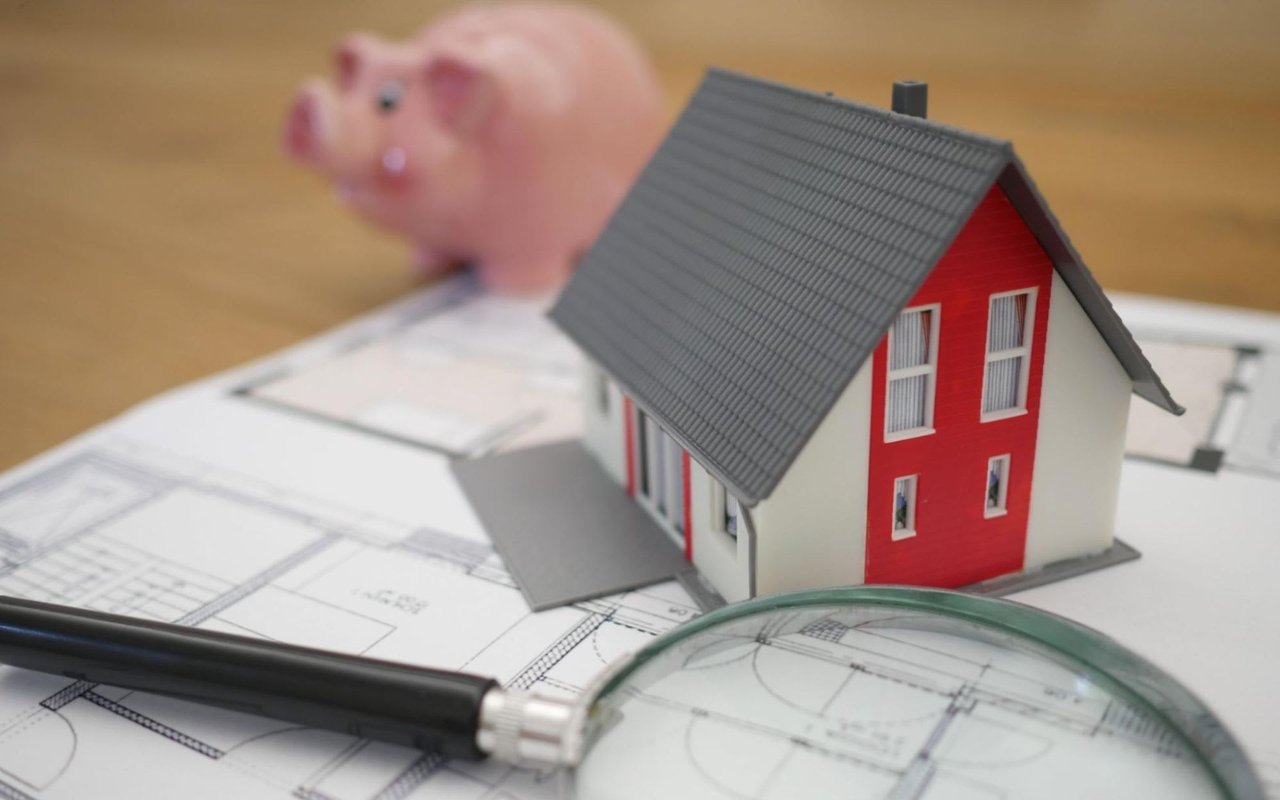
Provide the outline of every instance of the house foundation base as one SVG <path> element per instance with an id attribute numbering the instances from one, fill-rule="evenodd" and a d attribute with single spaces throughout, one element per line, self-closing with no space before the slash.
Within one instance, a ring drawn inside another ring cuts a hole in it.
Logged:
<path id="1" fill-rule="evenodd" d="M 605 474 L 578 441 L 570 441 L 453 463 L 454 473 L 532 609 L 542 610 L 677 578 L 704 612 L 720 606 L 725 602 L 688 561 L 671 539 L 634 500 Z M 1009 574 L 961 587 L 960 591 L 993 596 L 1002 596 L 1137 559 L 1141 553 L 1117 538 L 1111 547 L 1098 553 L 1054 562 L 1035 570 Z"/>
<path id="2" fill-rule="evenodd" d="M 1035 570 L 1008 574 L 960 587 L 959 591 L 990 596 L 1001 596 L 1051 583 L 1140 558 L 1140 551 L 1117 538 L 1109 548 L 1098 553 L 1053 562 Z"/>

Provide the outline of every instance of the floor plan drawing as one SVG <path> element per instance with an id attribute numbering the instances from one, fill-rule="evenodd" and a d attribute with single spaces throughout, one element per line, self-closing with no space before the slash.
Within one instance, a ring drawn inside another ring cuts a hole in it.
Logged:
<path id="1" fill-rule="evenodd" d="M 1223 468 L 1262 472 L 1280 477 L 1280 396 L 1280 352 L 1268 352 L 1254 345 L 1148 338 L 1139 340 L 1147 357 L 1154 363 L 1188 411 L 1180 417 L 1163 417 L 1141 403 L 1132 404 L 1127 449 L 1128 455 L 1213 473 Z"/>
<path id="2" fill-rule="evenodd" d="M 725 631 L 708 630 L 665 658 L 671 670 L 656 669 L 625 690 L 619 721 L 599 743 L 581 772 L 587 789 L 619 784 L 640 789 L 626 796 L 684 796 L 754 798 L 829 797 L 996 800 L 1015 797 L 1207 797 L 1217 793 L 1177 735 L 1119 696 L 1080 677 L 1079 673 L 986 630 L 982 636 L 958 635 L 961 626 L 940 627 L 938 619 L 901 610 L 827 609 L 788 611 L 785 618 L 744 618 Z"/>
<path id="3" fill-rule="evenodd" d="M 491 675 L 505 684 L 555 693 L 575 693 L 611 660 L 695 614 L 695 607 L 676 585 L 664 585 L 538 614 L 531 613 L 492 549 L 482 542 L 379 517 L 121 441 L 105 448 L 87 449 L 0 491 L 0 593 L 389 659 Z M 0 667 L 0 798 L 111 796 L 150 797 L 299 797 L 329 800 L 548 796 L 537 776 L 493 765 L 459 765 L 415 751 L 152 695 Z"/>
<path id="4" fill-rule="evenodd" d="M 1199 335 L 1182 331 L 1138 328 L 1135 332 L 1143 351 L 1165 380 L 1174 396 L 1187 408 L 1181 418 L 1162 414 L 1145 402 L 1132 403 L 1125 451 L 1130 456 L 1211 473 L 1227 468 L 1280 479 L 1280 345 L 1264 342 L 1240 341 L 1229 335 Z"/>
<path id="5" fill-rule="evenodd" d="M 456 281 L 424 297 L 425 302 L 403 314 L 394 326 L 375 337 L 344 342 L 328 358 L 301 365 L 292 365 L 240 390 L 241 396 L 376 434 L 416 443 L 451 456 L 472 456 L 495 450 L 538 444 L 578 434 L 577 396 L 580 364 L 577 351 L 543 315 L 550 299 L 504 297 L 483 293 L 466 281 Z"/>

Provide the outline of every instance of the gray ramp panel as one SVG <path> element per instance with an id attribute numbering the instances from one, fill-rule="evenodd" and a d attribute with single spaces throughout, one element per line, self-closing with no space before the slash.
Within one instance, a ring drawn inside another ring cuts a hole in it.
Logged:
<path id="1" fill-rule="evenodd" d="M 673 541 L 639 505 L 605 473 L 576 440 L 452 463 L 454 473 L 532 609 L 542 610 L 668 580 L 690 567 Z"/>

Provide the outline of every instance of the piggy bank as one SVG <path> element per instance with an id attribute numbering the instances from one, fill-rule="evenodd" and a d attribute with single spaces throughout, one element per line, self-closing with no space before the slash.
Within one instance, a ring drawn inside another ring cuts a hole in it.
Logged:
<path id="1" fill-rule="evenodd" d="M 597 12 L 572 5 L 477 5 L 444 16 L 404 42 L 390 42 L 364 33 L 347 36 L 336 49 L 336 82 L 313 78 L 301 86 L 288 115 L 284 136 L 285 151 L 335 182 L 340 197 L 368 220 L 410 239 L 418 268 L 430 274 L 460 263 L 472 264 L 489 287 L 501 291 L 530 291 L 552 287 L 567 277 L 578 256 L 589 247 L 658 142 L 664 126 L 661 93 L 649 61 L 628 34 Z"/>

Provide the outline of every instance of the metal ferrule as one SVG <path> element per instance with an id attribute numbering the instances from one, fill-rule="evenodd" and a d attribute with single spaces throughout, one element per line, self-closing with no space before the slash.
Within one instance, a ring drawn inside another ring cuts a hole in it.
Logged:
<path id="1" fill-rule="evenodd" d="M 580 760 L 583 744 L 584 707 L 574 700 L 549 697 L 528 692 L 500 689 L 490 690 L 482 699 L 476 743 L 480 748 L 499 760 L 519 766 L 539 768 L 573 766 Z"/>

